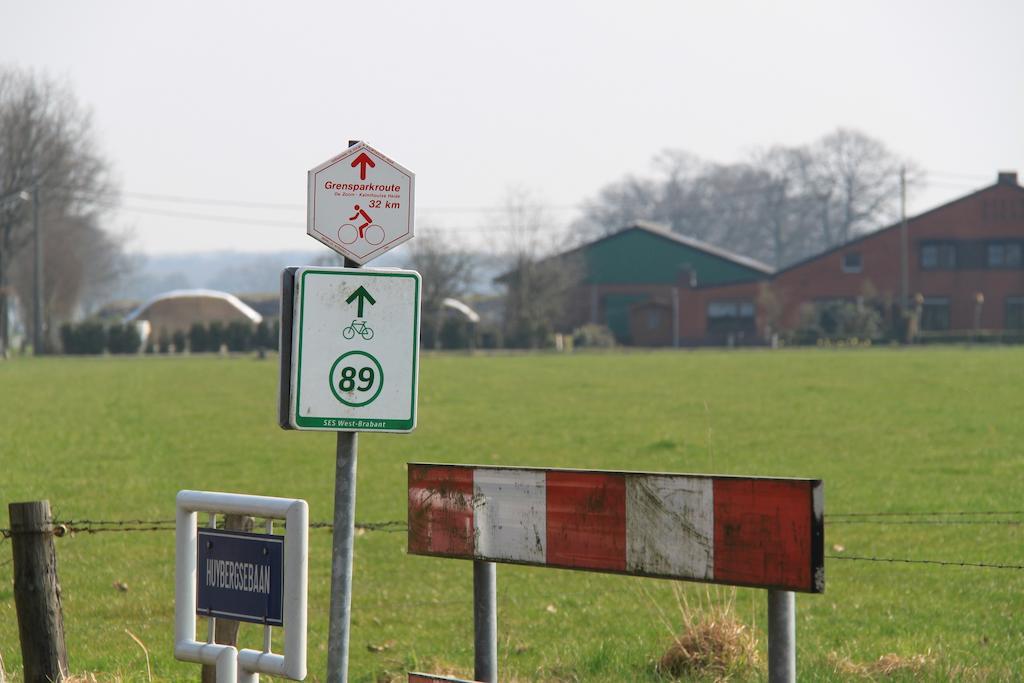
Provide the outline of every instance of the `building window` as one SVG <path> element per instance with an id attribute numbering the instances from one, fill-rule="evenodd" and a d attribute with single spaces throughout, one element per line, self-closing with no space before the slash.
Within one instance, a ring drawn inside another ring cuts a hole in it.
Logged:
<path id="1" fill-rule="evenodd" d="M 842 259 L 842 271 L 846 273 L 860 273 L 862 270 L 862 257 L 860 252 L 848 252 L 843 254 Z"/>
<path id="2" fill-rule="evenodd" d="M 658 330 L 661 326 L 661 312 L 657 310 L 650 310 L 647 314 L 647 330 Z"/>
<path id="3" fill-rule="evenodd" d="M 1019 330 L 1024 330 L 1024 296 L 1019 297 L 1007 297 L 1005 309 L 1005 325 L 1006 329 Z"/>
<path id="4" fill-rule="evenodd" d="M 987 267 L 993 269 L 1010 268 L 1008 269 L 1020 268 L 1022 264 L 1022 246 L 1020 242 L 1008 241 L 1010 242 L 990 242 L 987 246 Z"/>
<path id="5" fill-rule="evenodd" d="M 932 242 L 922 244 L 920 250 L 920 263 L 922 269 L 931 270 L 950 270 L 955 269 L 957 265 L 956 250 L 956 244 L 947 242 Z"/>
<path id="6" fill-rule="evenodd" d="M 926 297 L 923 302 L 921 311 L 920 328 L 925 331 L 944 331 L 950 329 L 950 322 L 949 299 L 944 297 Z"/>
<path id="7" fill-rule="evenodd" d="M 729 302 L 712 302 L 708 304 L 707 313 L 707 332 L 713 334 L 726 334 L 736 332 L 754 332 L 754 317 L 755 311 L 753 302 L 731 301 Z"/>

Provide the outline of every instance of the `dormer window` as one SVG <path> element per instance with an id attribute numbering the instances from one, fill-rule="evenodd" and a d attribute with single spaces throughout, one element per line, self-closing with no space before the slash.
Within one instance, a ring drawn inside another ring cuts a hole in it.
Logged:
<path id="1" fill-rule="evenodd" d="M 860 273 L 862 270 L 862 254 L 858 251 L 853 252 L 847 252 L 842 255 L 842 271 L 845 273 Z"/>

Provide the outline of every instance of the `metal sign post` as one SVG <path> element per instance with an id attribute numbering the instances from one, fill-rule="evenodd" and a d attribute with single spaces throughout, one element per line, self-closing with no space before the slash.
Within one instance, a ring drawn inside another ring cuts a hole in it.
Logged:
<path id="1" fill-rule="evenodd" d="M 415 428 L 418 378 L 420 275 L 412 271 L 360 270 L 360 266 L 413 237 L 415 174 L 364 143 L 350 140 L 349 149 L 308 171 L 307 233 L 343 256 L 345 268 L 287 268 L 282 275 L 281 367 L 279 401 L 279 425 L 286 429 L 337 431 L 327 678 L 330 683 L 346 683 L 348 671 L 358 435 L 359 431 L 408 432 Z"/>
<path id="2" fill-rule="evenodd" d="M 337 436 L 336 455 L 334 526 L 332 546 L 331 593 L 329 612 L 327 679 L 330 683 L 344 683 L 347 679 L 349 652 L 349 627 L 351 619 L 351 595 L 354 540 L 355 500 L 356 496 L 357 432 L 339 432 Z"/>

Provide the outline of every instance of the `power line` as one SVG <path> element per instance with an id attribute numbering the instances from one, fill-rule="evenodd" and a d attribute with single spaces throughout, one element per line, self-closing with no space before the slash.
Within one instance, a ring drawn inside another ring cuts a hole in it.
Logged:
<path id="1" fill-rule="evenodd" d="M 110 196 L 121 196 L 143 200 L 177 203 L 248 208 L 283 210 L 294 210 L 305 211 L 306 206 L 301 204 L 262 202 L 240 200 L 205 198 L 134 192 L 123 192 L 119 193 L 110 193 Z"/>
<path id="2" fill-rule="evenodd" d="M 145 201 L 243 208 L 300 211 L 305 212 L 307 208 L 306 204 L 271 202 L 259 202 L 246 200 L 198 197 L 142 192 L 109 192 L 93 194 L 71 191 L 66 193 L 80 199 L 93 199 L 110 204 L 120 197 Z M 443 205 L 439 206 L 419 206 L 418 211 L 430 212 L 471 213 L 505 212 L 509 207 L 502 205 Z M 541 204 L 531 203 L 531 207 L 560 211 L 579 210 L 585 207 L 581 204 Z"/>
<path id="3" fill-rule="evenodd" d="M 236 199 L 203 197 L 145 192 L 109 192 L 92 195 L 76 191 L 69 191 L 65 194 L 81 200 L 91 200 L 110 210 L 220 223 L 293 229 L 302 229 L 303 223 L 260 218 L 202 213 L 191 211 L 181 211 L 159 207 L 120 204 L 117 200 L 121 197 L 147 202 L 230 208 L 304 212 L 307 206 L 295 203 L 264 202 Z M 425 214 L 442 213 L 482 214 L 506 212 L 509 207 L 501 205 L 465 205 L 461 206 L 420 206 L 418 211 Z M 926 185 L 961 189 L 977 186 L 967 180 L 983 181 L 982 176 L 933 170 L 924 173 L 965 180 L 929 180 Z M 779 188 L 776 186 L 759 186 L 733 189 L 729 191 L 712 192 L 711 198 L 716 200 L 762 194 Z M 535 208 L 553 211 L 587 211 L 589 201 L 572 204 L 530 204 Z M 462 226 L 446 229 L 451 232 L 477 233 L 491 231 L 512 230 L 509 226 Z M 685 193 L 698 202 L 708 198 L 704 187 L 698 182 Z"/>
<path id="4" fill-rule="evenodd" d="M 925 169 L 924 172 L 928 175 L 935 175 L 967 179 L 971 180 L 986 181 L 991 180 L 990 176 L 984 176 L 976 174 L 967 174 L 956 172 L 952 172 L 930 169 Z"/>
<path id="5" fill-rule="evenodd" d="M 144 201 L 199 205 L 273 210 L 306 211 L 306 205 L 297 203 L 273 202 L 266 202 L 238 199 L 204 197 L 148 192 L 119 192 L 113 191 L 92 195 L 75 191 L 68 192 L 82 199 L 93 199 L 106 198 L 108 204 L 120 197 L 124 197 Z M 419 211 L 443 213 L 486 213 L 506 211 L 508 207 L 504 205 L 443 205 L 439 206 L 420 206 Z M 775 185 L 732 189 L 731 191 L 714 193 L 715 198 L 761 194 L 779 188 Z M 982 182 L 989 180 L 987 176 L 976 175 L 930 169 L 925 169 L 925 175 Z M 587 208 L 587 201 L 569 204 L 531 204 L 540 209 L 563 211 L 583 210 Z M 929 181 L 930 184 L 955 185 L 968 185 L 950 180 Z M 703 188 L 697 182 L 690 190 L 700 193 Z"/>
<path id="6" fill-rule="evenodd" d="M 129 212 L 218 223 L 255 226 L 260 226 L 293 230 L 305 230 L 305 223 L 268 220 L 264 219 L 180 211 L 149 207 L 130 206 L 101 203 L 106 208 Z M 441 232 L 470 233 L 507 232 L 515 230 L 515 226 L 496 224 L 492 225 L 460 226 L 440 228 Z"/>
<path id="7" fill-rule="evenodd" d="M 259 225 L 269 227 L 292 229 L 305 229 L 305 224 L 296 222 L 292 223 L 255 218 L 197 213 L 171 210 L 158 208 L 129 206 L 100 202 L 102 206 L 112 210 L 122 211 L 193 220 L 248 225 Z"/>

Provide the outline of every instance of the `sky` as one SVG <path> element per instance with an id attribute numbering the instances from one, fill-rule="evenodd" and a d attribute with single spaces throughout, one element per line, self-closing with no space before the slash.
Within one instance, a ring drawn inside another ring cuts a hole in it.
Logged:
<path id="1" fill-rule="evenodd" d="M 626 174 L 652 174 L 652 158 L 664 149 L 686 150 L 712 161 L 733 163 L 761 146 L 805 144 L 842 126 L 859 129 L 926 169 L 928 184 L 909 199 L 913 214 L 995 181 L 997 170 L 1024 170 L 1023 3 L 1018 1 L 944 2 L 553 2 L 261 2 L 61 2 L 0 2 L 0 65 L 28 68 L 65 82 L 93 113 L 97 140 L 122 186 L 121 208 L 109 216 L 109 227 L 128 236 L 131 250 L 152 254 L 230 249 L 253 252 L 317 248 L 305 231 L 306 172 L 345 149 L 349 140 L 361 139 L 416 173 L 416 232 L 432 231 L 459 245 L 489 245 L 501 240 L 501 207 L 512 190 L 525 191 L 547 211 L 555 235 L 563 234 L 583 202 Z"/>

